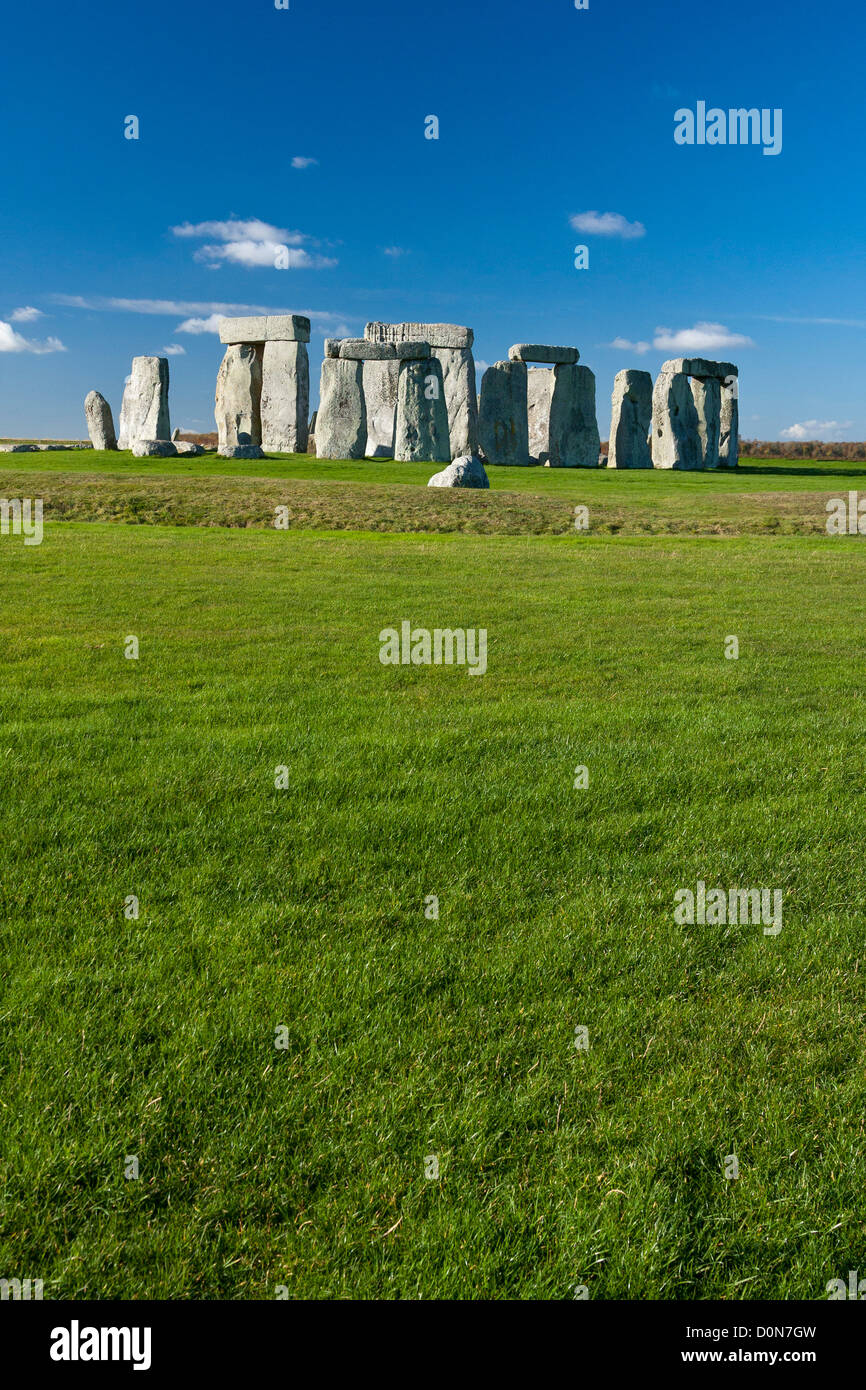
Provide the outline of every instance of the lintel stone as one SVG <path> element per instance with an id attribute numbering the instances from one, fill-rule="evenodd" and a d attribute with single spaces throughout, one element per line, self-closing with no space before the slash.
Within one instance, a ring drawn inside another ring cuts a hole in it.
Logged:
<path id="1" fill-rule="evenodd" d="M 509 360 L 514 361 L 534 362 L 557 365 L 575 365 L 579 359 L 579 351 L 573 347 L 554 346 L 535 344 L 515 344 L 509 350 Z"/>
<path id="2" fill-rule="evenodd" d="M 220 322 L 220 341 L 224 344 L 231 345 L 243 343 L 260 344 L 269 341 L 298 341 L 306 343 L 310 342 L 310 319 L 304 316 L 292 314 L 230 318 L 222 318 Z"/>

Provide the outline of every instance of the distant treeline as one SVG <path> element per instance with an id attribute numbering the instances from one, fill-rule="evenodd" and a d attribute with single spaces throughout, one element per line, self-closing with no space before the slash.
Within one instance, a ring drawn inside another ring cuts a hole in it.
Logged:
<path id="1" fill-rule="evenodd" d="M 866 460 L 866 443 L 848 442 L 804 441 L 788 442 L 747 440 L 739 439 L 739 457 L 748 458 L 767 458 L 860 461 Z"/>

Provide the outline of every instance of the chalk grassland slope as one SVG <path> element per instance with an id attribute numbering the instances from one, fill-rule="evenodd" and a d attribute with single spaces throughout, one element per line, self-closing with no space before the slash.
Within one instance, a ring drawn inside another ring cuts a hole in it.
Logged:
<path id="1" fill-rule="evenodd" d="M 511 534 L 563 533 L 574 529 L 576 505 L 589 508 L 589 529 L 597 533 L 727 535 L 824 533 L 828 497 L 843 495 L 866 480 L 866 469 L 844 464 L 806 468 L 759 466 L 743 468 L 730 475 L 707 473 L 614 472 L 606 470 L 490 469 L 491 491 L 473 492 L 425 488 L 433 466 L 372 462 L 328 462 L 302 456 L 270 458 L 251 464 L 206 457 L 194 460 L 161 460 L 151 468 L 129 455 L 16 455 L 14 467 L 0 470 L 0 489 L 6 497 L 41 495 L 47 518 L 83 521 L 107 520 L 146 524 L 251 527 L 273 526 L 276 506 L 287 506 L 289 526 L 299 528 Z"/>
<path id="2" fill-rule="evenodd" d="M 295 1298 L 570 1297 L 579 1283 L 595 1298 L 824 1298 L 827 1280 L 864 1268 L 863 877 L 864 547 L 841 539 L 731 540 L 334 535 L 59 523 L 37 548 L 0 539 L 0 758 L 0 930 L 3 1032 L 0 1269 L 45 1280 L 45 1297 L 273 1298 L 280 1284 Z M 405 619 L 422 626 L 486 627 L 489 671 L 380 665 L 378 631 Z M 770 938 L 757 926 L 676 926 L 673 895 L 698 883 L 782 890 L 784 929 Z M 139 660 L 123 659 L 126 635 L 139 635 Z M 740 660 L 724 660 L 725 636 L 736 633 Z M 423 915 L 426 895 L 439 895 L 438 921 Z M 589 767 L 589 789 L 574 790 L 576 766 Z M 739 1180 L 724 1179 L 728 1154 L 739 1157 Z M 139 1179 L 124 1179 L 125 1156 L 138 1157 Z M 576 1027 L 589 1029 L 589 1051 L 575 1050 Z M 131 893 L 141 905 L 135 920 L 121 910 Z M 277 766 L 288 767 L 288 789 L 273 786 Z"/>

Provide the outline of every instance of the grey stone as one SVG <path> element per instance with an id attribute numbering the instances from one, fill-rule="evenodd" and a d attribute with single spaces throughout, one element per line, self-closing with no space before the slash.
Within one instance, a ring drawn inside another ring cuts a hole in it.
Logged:
<path id="1" fill-rule="evenodd" d="M 577 363 L 579 359 L 579 351 L 573 347 L 563 347 L 535 344 L 515 344 L 509 350 L 509 360 L 516 361 L 572 365 Z"/>
<path id="2" fill-rule="evenodd" d="M 382 343 L 369 341 L 365 339 L 343 339 L 340 343 L 340 350 L 339 355 L 341 359 L 361 361 L 394 359 L 396 355 L 394 343 Z"/>
<path id="3" fill-rule="evenodd" d="M 527 368 L 524 362 L 500 361 L 488 368 L 482 378 L 479 423 L 479 439 L 481 451 L 489 464 L 496 466 L 530 466 L 529 448 L 527 394 Z"/>
<path id="4" fill-rule="evenodd" d="M 551 397 L 553 386 L 553 370 L 549 367 L 528 368 L 527 377 L 527 400 L 530 459 L 540 464 L 546 464 L 549 459 L 549 436 Z"/>
<path id="5" fill-rule="evenodd" d="M 599 467 L 600 437 L 597 425 L 595 379 L 594 373 L 587 366 L 559 364 L 553 368 L 554 381 L 551 398 L 549 437 L 549 467 Z"/>
<path id="6" fill-rule="evenodd" d="M 648 437 L 652 422 L 653 380 L 649 372 L 632 369 L 617 372 L 612 395 L 612 411 L 607 462 L 609 468 L 652 468 L 652 457 Z"/>
<path id="7" fill-rule="evenodd" d="M 430 344 L 422 340 L 404 340 L 394 344 L 396 356 L 398 360 L 407 360 L 415 358 L 426 359 L 433 355 Z"/>
<path id="8" fill-rule="evenodd" d="M 180 427 L 175 427 L 172 432 L 171 437 L 172 441 L 176 441 L 179 439 L 181 431 L 180 432 Z"/>
<path id="9" fill-rule="evenodd" d="M 36 444 L 8 444 L 0 446 L 0 451 L 8 453 L 27 453 L 40 451 L 40 446 Z"/>
<path id="10" fill-rule="evenodd" d="M 676 371 L 670 372 L 663 368 L 656 380 L 653 393 L 652 422 L 652 453 L 653 467 L 659 469 L 697 469 L 701 467 L 702 459 L 698 427 L 698 418 L 688 374 Z"/>
<path id="11" fill-rule="evenodd" d="M 363 362 L 362 381 L 365 400 L 367 424 L 366 457 L 393 457 L 395 436 L 399 373 L 400 367 L 397 359 L 380 361 L 368 360 Z"/>
<path id="12" fill-rule="evenodd" d="M 701 466 L 708 469 L 718 468 L 719 462 L 720 421 L 721 403 L 721 382 L 717 377 L 693 378 L 690 384 L 697 417 L 697 425 Z"/>
<path id="13" fill-rule="evenodd" d="M 340 355 L 341 339 L 325 339 L 324 346 L 324 352 L 326 357 L 334 358 L 338 358 Z"/>
<path id="14" fill-rule="evenodd" d="M 669 374 L 682 373 L 696 377 L 716 377 L 722 380 L 728 377 L 737 377 L 738 369 L 733 363 L 715 361 L 698 358 L 678 358 L 669 360 L 663 363 L 660 370 Z"/>
<path id="15" fill-rule="evenodd" d="M 132 444 L 132 452 L 134 457 L 174 457 L 178 454 L 175 444 L 169 440 L 138 439 Z"/>
<path id="16" fill-rule="evenodd" d="M 440 363 L 442 369 L 451 453 L 453 457 L 477 454 L 479 448 L 478 429 L 478 414 L 475 365 L 471 349 L 434 348 L 431 353 Z"/>
<path id="17" fill-rule="evenodd" d="M 736 468 L 738 464 L 738 381 L 732 378 L 722 383 L 721 390 L 719 460 L 719 468 Z"/>
<path id="18" fill-rule="evenodd" d="M 215 418 L 217 426 L 220 452 L 237 447 L 261 446 L 262 347 L 249 343 L 228 345 L 218 373 L 215 398 Z"/>
<path id="19" fill-rule="evenodd" d="M 220 448 L 218 451 L 220 457 L 239 459 L 249 459 L 251 460 L 264 458 L 264 453 L 260 445 L 239 445 L 233 446 L 229 445 L 224 448 Z"/>
<path id="20" fill-rule="evenodd" d="M 261 344 L 267 341 L 297 341 L 308 343 L 310 339 L 310 319 L 299 315 L 271 315 L 233 318 L 222 318 L 220 322 L 220 342 L 230 345 L 247 343 Z"/>
<path id="21" fill-rule="evenodd" d="M 131 374 L 125 386 L 121 409 L 118 448 L 129 449 L 140 439 L 169 440 L 171 433 L 168 399 L 169 387 L 169 365 L 167 357 L 133 357 Z"/>
<path id="22" fill-rule="evenodd" d="M 427 359 L 411 359 L 400 362 L 394 452 L 395 461 L 449 462 L 451 458 L 447 413 L 441 364 L 434 356 Z"/>
<path id="23" fill-rule="evenodd" d="M 452 324 L 407 322 L 397 323 L 371 322 L 366 325 L 365 336 L 369 341 L 382 342 L 396 342 L 413 339 L 428 342 L 432 348 L 453 348 L 457 349 L 472 348 L 475 334 L 471 328 Z"/>
<path id="24" fill-rule="evenodd" d="M 91 390 L 85 400 L 85 413 L 88 431 L 93 448 L 100 450 L 116 450 L 118 446 L 110 403 L 97 391 Z"/>
<path id="25" fill-rule="evenodd" d="M 363 363 L 352 360 L 325 358 L 321 368 L 320 401 L 316 423 L 316 451 L 318 457 L 337 459 L 356 459 L 365 457 L 367 431 L 367 422 L 363 383 Z"/>
<path id="26" fill-rule="evenodd" d="M 308 348 L 302 341 L 266 341 L 262 350 L 261 445 L 266 452 L 305 453 L 307 447 L 310 388 Z"/>
<path id="27" fill-rule="evenodd" d="M 481 459 L 475 455 L 465 455 L 456 459 L 445 469 L 432 476 L 428 482 L 427 487 L 445 487 L 489 489 L 490 484 Z"/>
<path id="28" fill-rule="evenodd" d="M 179 455 L 198 456 L 204 455 L 205 451 L 204 447 L 193 442 L 180 440 L 179 439 L 174 441 L 176 452 Z"/>

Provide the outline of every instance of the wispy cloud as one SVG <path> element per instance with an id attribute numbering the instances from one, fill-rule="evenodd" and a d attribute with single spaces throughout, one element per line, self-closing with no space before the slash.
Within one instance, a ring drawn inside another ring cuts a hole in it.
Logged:
<path id="1" fill-rule="evenodd" d="M 291 163 L 292 168 L 297 169 L 305 169 L 309 167 L 317 165 L 319 161 L 313 157 L 293 156 Z"/>
<path id="2" fill-rule="evenodd" d="M 836 434 L 840 431 L 851 428 L 853 421 L 838 422 L 834 420 L 826 421 L 813 420 L 796 423 L 779 431 L 780 439 L 793 441 L 814 440 L 824 439 L 827 434 Z"/>
<path id="3" fill-rule="evenodd" d="M 10 321 L 22 323 L 32 322 L 44 316 L 43 312 L 32 306 L 26 306 L 15 309 L 10 316 Z"/>
<path id="4" fill-rule="evenodd" d="M 179 238 L 210 239 L 195 251 L 194 259 L 215 270 L 224 264 L 232 264 L 248 268 L 313 269 L 330 268 L 338 263 L 335 259 L 310 253 L 302 244 L 311 239 L 301 232 L 293 232 L 256 219 L 231 219 L 222 221 L 206 221 L 194 224 L 188 222 L 171 228 L 172 233 Z"/>
<path id="5" fill-rule="evenodd" d="M 163 347 L 161 355 L 166 356 L 185 355 L 187 349 L 179 344 L 173 343 Z"/>
<path id="6" fill-rule="evenodd" d="M 615 337 L 610 343 L 605 345 L 610 348 L 625 351 L 633 352 L 639 355 L 642 355 L 650 350 L 652 345 L 648 342 L 642 340 L 632 341 L 622 337 Z"/>
<path id="7" fill-rule="evenodd" d="M 810 317 L 763 315 L 747 315 L 744 317 L 754 317 L 763 321 L 781 323 L 789 323 L 805 325 L 819 325 L 866 328 L 866 320 L 857 320 L 829 317 Z"/>
<path id="8" fill-rule="evenodd" d="M 39 355 L 68 351 L 59 338 L 51 336 L 44 340 L 37 341 L 25 338 L 15 330 L 9 322 L 0 320 L 0 352 L 17 353 L 28 353 Z"/>
<path id="9" fill-rule="evenodd" d="M 394 258 L 398 258 L 410 253 L 406 249 L 399 246 L 390 246 L 383 248 L 383 251 L 386 256 Z"/>
<path id="10" fill-rule="evenodd" d="M 737 347 L 754 347 L 753 340 L 747 336 L 733 332 L 720 323 L 699 321 L 693 327 L 675 330 L 665 327 L 656 327 L 653 345 L 657 349 L 676 353 L 699 352 L 706 352 Z"/>
<path id="11" fill-rule="evenodd" d="M 351 336 L 350 317 L 339 311 L 322 311 L 303 307 L 243 302 L 205 301 L 115 297 L 94 297 L 54 294 L 51 298 L 52 303 L 66 307 L 98 312 L 124 312 L 147 315 L 179 317 L 184 320 L 173 329 L 173 333 L 203 334 L 219 332 L 219 320 L 225 316 L 300 314 L 310 319 L 313 330 L 327 336 Z"/>
<path id="12" fill-rule="evenodd" d="M 646 233 L 644 225 L 640 221 L 630 222 L 620 213 L 587 211 L 570 217 L 570 224 L 573 229 L 585 234 L 612 237 L 623 239 L 634 239 L 643 237 Z"/>

